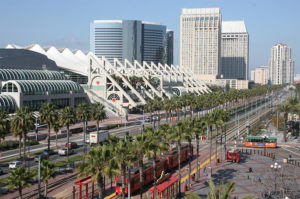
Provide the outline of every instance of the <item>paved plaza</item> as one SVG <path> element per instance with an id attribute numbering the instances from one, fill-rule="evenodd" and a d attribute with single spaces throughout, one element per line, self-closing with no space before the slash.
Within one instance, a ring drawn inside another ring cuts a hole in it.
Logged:
<path id="1" fill-rule="evenodd" d="M 300 190 L 300 168 L 287 163 L 283 163 L 283 160 L 277 160 L 273 161 L 271 158 L 253 154 L 243 154 L 241 163 L 224 162 L 221 164 L 213 167 L 213 173 L 212 178 L 217 186 L 222 178 L 225 183 L 231 180 L 236 183 L 235 191 L 233 193 L 233 197 L 240 198 L 247 195 L 252 195 L 258 198 L 262 198 L 262 193 L 270 191 L 275 188 L 275 181 L 277 184 L 277 189 L 280 189 L 280 177 L 286 176 L 291 182 L 291 186 L 298 187 Z M 206 198 L 207 192 L 209 191 L 209 187 L 207 181 L 207 177 L 203 177 L 199 182 L 193 182 L 191 191 L 195 192 L 203 198 Z M 276 162 L 281 165 L 281 169 L 277 171 L 279 173 L 275 173 L 274 169 L 271 169 L 271 165 Z M 251 168 L 253 172 L 249 172 L 249 168 Z M 275 177 L 276 174 L 277 180 Z"/>

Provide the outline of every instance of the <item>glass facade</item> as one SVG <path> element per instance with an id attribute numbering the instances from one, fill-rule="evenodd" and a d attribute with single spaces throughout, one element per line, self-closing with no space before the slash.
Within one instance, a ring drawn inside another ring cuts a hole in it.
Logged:
<path id="1" fill-rule="evenodd" d="M 14 98 L 8 95 L 0 94 L 0 109 L 4 110 L 8 112 L 11 112 L 15 110 L 17 106 L 15 101 Z"/>
<path id="2" fill-rule="evenodd" d="M 33 70 L 27 70 L 7 69 L 1 69 L 0 72 L 0 81 L 17 80 L 64 80 L 66 79 L 64 75 L 63 75 L 59 72 L 55 71 L 51 71 Z"/>
<path id="3" fill-rule="evenodd" d="M 104 55 L 111 62 L 115 57 L 121 61 L 125 59 L 133 63 L 136 60 L 140 62 L 146 61 L 150 63 L 151 61 L 155 63 L 166 63 L 166 26 L 159 24 L 139 21 L 137 20 L 96 20 L 90 24 L 90 49 L 96 56 L 100 58 Z"/>
<path id="4" fill-rule="evenodd" d="M 17 80 L 15 81 L 5 82 L 2 88 L 2 92 L 20 92 L 25 94 L 23 95 L 44 95 L 48 93 L 46 92 L 53 94 L 65 94 L 70 92 L 71 91 L 77 93 L 82 93 L 84 92 L 82 88 L 79 84 L 69 80 L 47 80 L 43 81 L 37 80 Z M 17 89 L 20 88 L 20 90 Z"/>

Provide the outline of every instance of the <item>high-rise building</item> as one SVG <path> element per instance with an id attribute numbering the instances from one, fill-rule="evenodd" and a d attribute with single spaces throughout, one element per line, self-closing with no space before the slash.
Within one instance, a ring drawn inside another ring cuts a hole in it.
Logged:
<path id="1" fill-rule="evenodd" d="M 104 56 L 111 61 L 115 58 L 122 60 L 126 59 L 132 62 L 136 60 L 140 62 L 145 61 L 149 63 L 154 62 L 155 64 L 159 63 L 166 64 L 166 26 L 158 23 L 140 21 L 136 20 L 95 20 L 90 25 L 90 49 L 94 54 L 100 58 Z"/>
<path id="2" fill-rule="evenodd" d="M 222 23 L 220 8 L 201 8 L 199 9 L 182 9 L 182 13 L 180 19 L 180 65 L 186 68 L 191 71 L 199 78 L 206 81 L 214 81 L 220 73 L 221 58 L 221 21 Z"/>
<path id="3" fill-rule="evenodd" d="M 222 29 L 221 52 L 221 70 L 220 75 L 225 79 L 233 79 L 248 80 L 248 73 L 249 41 L 249 37 L 244 21 L 222 21 Z"/>
<path id="4" fill-rule="evenodd" d="M 166 40 L 167 42 L 166 54 L 167 58 L 167 64 L 169 65 L 174 64 L 174 31 L 168 29 L 167 32 Z"/>
<path id="5" fill-rule="evenodd" d="M 291 58 L 291 48 L 288 48 L 286 44 L 279 43 L 279 44 L 274 45 L 271 49 L 270 70 L 270 76 L 271 84 L 285 84 L 283 83 L 293 84 L 294 80 L 294 62 Z"/>
<path id="6" fill-rule="evenodd" d="M 258 84 L 264 85 L 269 83 L 269 67 L 267 66 L 261 66 L 261 67 L 254 69 L 251 70 L 251 80 Z"/>
<path id="7" fill-rule="evenodd" d="M 154 62 L 155 64 L 160 63 L 165 64 L 166 62 L 166 46 L 167 48 L 166 39 L 166 26 L 164 26 L 158 23 L 148 22 L 144 22 L 143 20 L 142 25 L 142 61 L 146 61 L 147 63 Z"/>

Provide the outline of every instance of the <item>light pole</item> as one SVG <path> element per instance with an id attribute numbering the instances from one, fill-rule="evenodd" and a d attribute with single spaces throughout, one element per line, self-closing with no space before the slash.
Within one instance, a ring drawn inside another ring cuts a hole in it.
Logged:
<path id="1" fill-rule="evenodd" d="M 271 169 L 274 170 L 275 174 L 275 178 L 274 183 L 275 187 L 274 188 L 276 189 L 274 190 L 276 195 L 277 191 L 277 170 L 278 172 L 281 168 L 281 164 L 280 166 L 276 161 L 275 163 L 270 165 Z"/>
<path id="2" fill-rule="evenodd" d="M 41 167 L 41 156 L 39 156 L 38 167 L 38 199 L 42 198 L 41 197 L 40 188 L 40 178 L 41 176 L 40 175 L 41 171 L 40 173 Z"/>
<path id="3" fill-rule="evenodd" d="M 35 127 L 36 141 L 38 141 L 38 126 L 39 126 L 38 122 L 39 112 L 37 111 L 35 111 L 33 115 L 34 115 L 35 119 L 35 125 L 34 123 Z"/>

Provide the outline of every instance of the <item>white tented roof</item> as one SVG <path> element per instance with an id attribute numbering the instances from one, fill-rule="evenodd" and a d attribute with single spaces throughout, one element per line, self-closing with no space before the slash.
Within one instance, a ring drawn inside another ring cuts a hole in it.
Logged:
<path id="1" fill-rule="evenodd" d="M 222 33 L 247 33 L 247 31 L 244 21 L 222 21 Z"/>
<path id="2" fill-rule="evenodd" d="M 33 44 L 29 46 L 25 47 L 21 47 L 13 44 L 9 44 L 5 47 L 11 49 L 25 49 L 40 53 L 45 55 L 50 59 L 56 62 L 56 65 L 61 68 L 69 70 L 73 72 L 78 73 L 84 75 L 88 75 L 89 60 L 86 54 L 79 50 L 71 51 L 71 50 L 67 48 L 57 49 L 56 47 L 52 46 L 41 47 L 39 44 Z"/>

